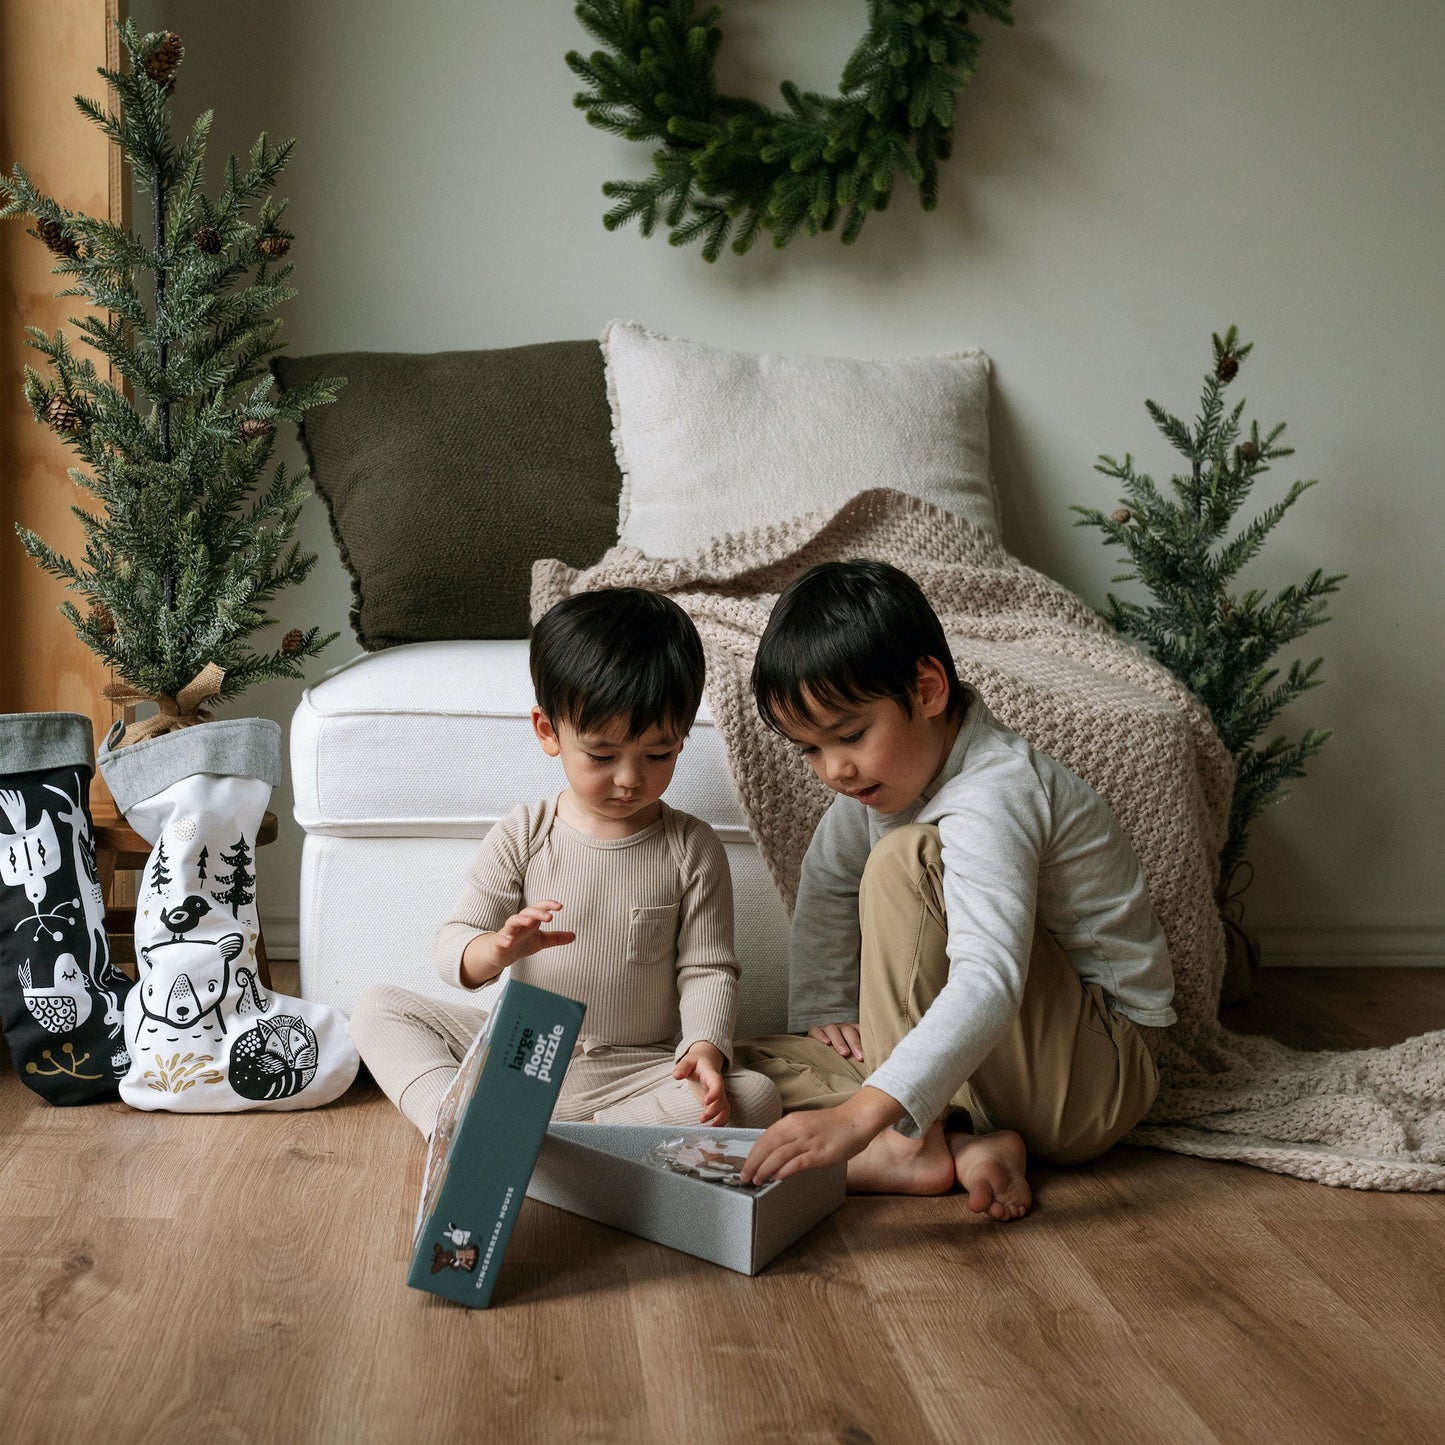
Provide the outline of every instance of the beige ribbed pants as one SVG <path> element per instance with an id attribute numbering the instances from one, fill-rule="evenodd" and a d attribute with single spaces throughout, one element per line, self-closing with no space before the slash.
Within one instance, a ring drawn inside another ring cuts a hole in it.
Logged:
<path id="1" fill-rule="evenodd" d="M 1096 984 L 1085 985 L 1059 944 L 1042 928 L 1036 926 L 1021 1008 L 1006 1032 L 949 1104 L 968 1113 L 977 1134 L 1010 1128 L 1021 1133 L 1030 1152 L 1050 1163 L 1078 1163 L 1103 1153 L 1142 1118 L 1157 1093 L 1159 1077 L 1154 1058 L 1163 1031 L 1140 1026 L 1110 1010 L 1104 989 Z M 764 1074 L 776 1083 L 785 1111 L 832 1106 L 852 1096 L 922 1016 L 949 977 L 940 844 L 936 826 L 912 825 L 889 831 L 871 853 L 860 884 L 861 965 L 859 1023 L 864 1061 L 847 1060 L 819 1041 L 791 1034 L 738 1043 L 735 1062 Z"/>
<path id="2" fill-rule="evenodd" d="M 487 1013 L 472 1006 L 435 999 L 387 984 L 369 988 L 360 995 L 350 1017 L 351 1036 L 377 1083 L 402 1112 L 429 1138 L 442 1101 L 465 1053 L 485 1023 Z M 553 1117 L 558 1120 L 697 1126 L 701 1107 L 688 1082 L 671 1077 L 675 1063 L 671 1047 L 592 1046 L 584 1053 L 579 1045 L 569 1062 Z M 732 1066 L 723 1072 L 733 1127 L 765 1127 L 780 1118 L 781 1108 L 776 1088 L 763 1074 Z"/>

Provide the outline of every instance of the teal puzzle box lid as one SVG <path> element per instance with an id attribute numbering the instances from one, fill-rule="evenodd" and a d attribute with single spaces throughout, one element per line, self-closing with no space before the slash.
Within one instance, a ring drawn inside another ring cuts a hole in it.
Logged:
<path id="1" fill-rule="evenodd" d="M 475 1308 L 487 1307 L 586 1011 L 582 1004 L 550 991 L 513 980 L 505 985 L 484 1029 L 468 1051 L 443 1102 L 431 1140 L 416 1221 L 409 1285 Z"/>

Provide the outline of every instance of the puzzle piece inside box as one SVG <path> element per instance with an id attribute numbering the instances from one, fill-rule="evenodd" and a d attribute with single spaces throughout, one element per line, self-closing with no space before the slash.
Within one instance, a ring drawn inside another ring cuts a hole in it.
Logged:
<path id="1" fill-rule="evenodd" d="M 527 1189 L 528 1196 L 749 1275 L 755 1274 L 834 1211 L 845 1201 L 846 1165 L 806 1171 L 758 1188 L 733 1187 L 663 1167 L 648 1156 L 657 1146 L 679 1139 L 677 1126 L 620 1125 L 554 1122 L 548 1129 Z M 697 1128 L 685 1131 L 695 1149 L 709 1139 L 720 1158 L 750 1147 L 762 1130 Z"/>
<path id="2" fill-rule="evenodd" d="M 739 1136 L 718 1138 L 710 1135 L 688 1133 L 664 1139 L 650 1148 L 647 1157 L 652 1164 L 686 1176 L 728 1187 L 749 1189 L 761 1187 L 743 1182 L 741 1172 L 752 1147 L 752 1139 Z"/>

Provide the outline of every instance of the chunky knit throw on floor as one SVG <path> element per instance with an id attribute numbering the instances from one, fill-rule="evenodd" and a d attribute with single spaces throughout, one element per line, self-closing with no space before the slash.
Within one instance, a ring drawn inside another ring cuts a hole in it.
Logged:
<path id="1" fill-rule="evenodd" d="M 1169 672 L 1129 645 L 1069 591 L 1014 559 L 996 540 L 947 512 L 885 488 L 859 494 L 838 511 L 715 540 L 708 549 L 685 559 L 656 559 L 619 545 L 585 571 L 551 560 L 534 564 L 532 602 L 534 618 L 566 595 L 608 586 L 640 586 L 671 595 L 696 621 L 708 656 L 708 695 L 752 832 L 787 905 L 793 906 L 802 854 L 830 796 L 788 745 L 760 724 L 748 679 L 758 641 L 780 590 L 799 572 L 819 561 L 867 556 L 895 564 L 917 579 L 942 620 L 961 675 L 977 687 L 995 716 L 1086 779 L 1107 798 L 1140 855 L 1171 951 L 1179 1022 L 1169 1033 L 1160 1060 L 1163 1082 L 1156 1105 L 1127 1142 L 1242 1162 L 1328 1184 L 1380 1190 L 1445 1190 L 1445 1030 L 1382 1049 L 1314 1053 L 1228 1032 L 1216 1019 L 1225 952 L 1213 890 L 1232 788 L 1232 762 L 1203 707 Z"/>

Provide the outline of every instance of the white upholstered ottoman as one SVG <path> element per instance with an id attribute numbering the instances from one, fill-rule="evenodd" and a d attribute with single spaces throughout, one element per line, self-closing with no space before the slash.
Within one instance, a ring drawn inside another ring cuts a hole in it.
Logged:
<path id="1" fill-rule="evenodd" d="M 422 642 L 359 656 L 306 691 L 291 723 L 291 757 L 297 818 L 306 832 L 301 877 L 300 962 L 302 995 L 349 1011 L 360 989 L 382 980 L 437 996 L 456 993 L 438 979 L 430 956 L 432 934 L 453 907 L 478 840 L 519 802 L 560 790 L 566 783 L 559 764 L 541 751 L 528 721 L 533 699 L 525 640 Z M 666 800 L 712 825 L 725 844 L 735 888 L 738 954 L 743 970 L 737 1036 L 785 1030 L 787 918 L 736 800 L 721 739 L 704 702 Z"/>

